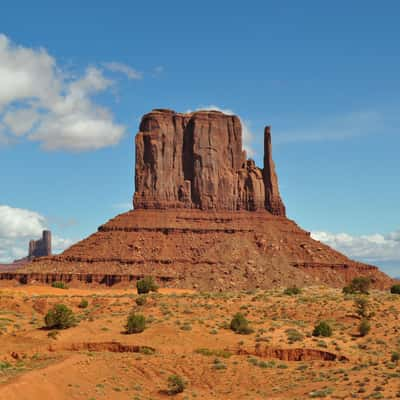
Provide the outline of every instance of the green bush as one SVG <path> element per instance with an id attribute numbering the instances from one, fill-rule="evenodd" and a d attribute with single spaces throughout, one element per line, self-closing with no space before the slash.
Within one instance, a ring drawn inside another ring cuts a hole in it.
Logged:
<path id="1" fill-rule="evenodd" d="M 391 293 L 394 294 L 400 294 L 400 284 L 396 284 L 392 286 L 391 289 Z"/>
<path id="2" fill-rule="evenodd" d="M 154 281 L 153 277 L 149 276 L 147 276 L 142 279 L 137 281 L 137 290 L 138 294 L 145 294 L 150 292 L 151 291 L 156 292 L 158 289 L 158 287 Z"/>
<path id="3" fill-rule="evenodd" d="M 136 298 L 135 301 L 138 306 L 142 306 L 146 304 L 147 300 L 145 296 L 140 296 Z"/>
<path id="4" fill-rule="evenodd" d="M 68 289 L 68 287 L 64 282 L 58 281 L 54 281 L 56 282 L 52 282 L 51 286 L 55 288 L 64 289 Z"/>
<path id="5" fill-rule="evenodd" d="M 77 322 L 73 312 L 66 305 L 62 304 L 57 304 L 50 310 L 49 310 L 45 317 L 45 324 L 46 328 L 51 329 L 66 329 L 75 326 Z"/>
<path id="6" fill-rule="evenodd" d="M 391 356 L 391 361 L 396 363 L 400 361 L 400 353 L 398 352 L 393 352 Z"/>
<path id="7" fill-rule="evenodd" d="M 301 289 L 295 286 L 293 287 L 289 287 L 285 289 L 283 293 L 286 295 L 291 295 L 289 296 L 296 295 L 297 295 L 301 293 Z"/>
<path id="8" fill-rule="evenodd" d="M 253 332 L 253 330 L 249 327 L 249 323 L 247 319 L 245 318 L 243 314 L 237 312 L 231 321 L 230 325 L 230 329 L 236 333 L 241 334 L 249 334 Z"/>
<path id="9" fill-rule="evenodd" d="M 132 334 L 144 332 L 146 321 L 144 316 L 140 314 L 131 313 L 128 317 L 126 325 L 126 333 L 128 334 Z"/>
<path id="10" fill-rule="evenodd" d="M 327 322 L 323 321 L 322 321 L 318 323 L 314 328 L 312 335 L 315 336 L 319 337 L 320 336 L 325 337 L 329 337 L 332 335 L 333 331 L 331 327 Z"/>
<path id="11" fill-rule="evenodd" d="M 88 304 L 88 300 L 84 299 L 82 299 L 79 305 L 78 306 L 78 307 L 83 309 L 88 307 L 89 303 Z"/>
<path id="12" fill-rule="evenodd" d="M 356 306 L 356 311 L 359 316 L 363 318 L 369 318 L 368 307 L 369 309 L 369 304 L 368 300 L 364 297 L 359 297 L 354 300 L 355 308 Z"/>
<path id="13" fill-rule="evenodd" d="M 370 323 L 367 319 L 363 319 L 360 324 L 358 330 L 359 328 L 359 332 L 360 336 L 364 337 L 365 336 L 370 332 L 371 327 Z"/>
<path id="14" fill-rule="evenodd" d="M 349 285 L 344 287 L 343 289 L 343 293 L 346 294 L 369 294 L 369 289 L 371 284 L 371 280 L 369 277 L 365 277 L 361 276 L 361 277 L 354 278 Z"/>
<path id="15" fill-rule="evenodd" d="M 174 395 L 180 393 L 184 391 L 186 387 L 186 383 L 183 378 L 178 375 L 173 375 L 169 376 L 168 381 L 168 392 L 170 395 Z"/>
<path id="16" fill-rule="evenodd" d="M 299 332 L 295 329 L 288 329 L 284 332 L 286 332 L 289 343 L 293 343 L 297 341 L 302 341 L 304 338 L 304 336 Z"/>

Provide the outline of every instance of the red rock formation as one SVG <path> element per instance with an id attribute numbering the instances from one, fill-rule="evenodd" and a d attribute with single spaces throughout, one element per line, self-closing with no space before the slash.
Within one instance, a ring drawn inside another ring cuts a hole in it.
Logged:
<path id="1" fill-rule="evenodd" d="M 155 110 L 144 116 L 140 125 L 140 131 L 136 137 L 136 170 L 134 204 L 135 209 L 146 208 L 166 209 L 173 208 L 198 208 L 204 210 L 226 210 L 233 211 L 242 209 L 252 211 L 266 209 L 276 215 L 285 215 L 285 209 L 279 195 L 277 180 L 271 153 L 270 136 L 266 136 L 266 150 L 264 171 L 256 167 L 252 160 L 246 160 L 246 155 L 242 148 L 242 130 L 239 118 L 216 111 L 203 111 L 187 114 L 182 114 L 167 110 Z"/>
<path id="2" fill-rule="evenodd" d="M 311 238 L 310 234 L 285 217 L 285 208 L 279 194 L 278 182 L 272 157 L 270 128 L 265 128 L 265 148 L 264 169 L 258 168 L 252 160 L 247 160 L 242 148 L 241 127 L 239 118 L 212 111 L 181 114 L 166 110 L 155 110 L 143 117 L 136 139 L 136 191 L 134 197 L 135 210 L 117 216 L 100 227 L 97 232 L 57 256 L 37 258 L 17 272 L 0 274 L 0 280 L 16 279 L 22 282 L 49 282 L 60 280 L 79 285 L 84 283 L 113 285 L 118 284 L 126 286 L 144 275 L 152 275 L 163 286 L 212 290 L 233 290 L 295 285 L 300 286 L 318 284 L 342 287 L 355 277 L 362 275 L 370 277 L 376 288 L 388 288 L 393 281 L 376 267 L 352 261 L 342 254 Z"/>
<path id="3" fill-rule="evenodd" d="M 285 207 L 282 201 L 280 196 L 277 175 L 275 169 L 275 165 L 272 156 L 271 133 L 270 127 L 266 126 L 264 133 L 264 168 L 263 173 L 265 189 L 266 190 L 265 197 L 265 208 L 273 214 L 276 215 L 281 215 L 285 216 L 286 212 Z"/>
<path id="4" fill-rule="evenodd" d="M 32 239 L 29 243 L 29 250 L 28 259 L 32 259 L 36 257 L 50 256 L 51 254 L 51 232 L 47 230 L 45 230 L 42 234 L 42 238 L 36 241 Z"/>

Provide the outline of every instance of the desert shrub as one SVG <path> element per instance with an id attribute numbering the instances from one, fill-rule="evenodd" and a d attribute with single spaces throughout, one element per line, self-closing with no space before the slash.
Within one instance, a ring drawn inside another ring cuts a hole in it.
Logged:
<path id="1" fill-rule="evenodd" d="M 391 289 L 391 293 L 394 294 L 400 294 L 400 284 L 396 284 L 392 286 Z"/>
<path id="2" fill-rule="evenodd" d="M 186 383 L 183 378 L 178 375 L 173 375 L 169 376 L 168 381 L 168 393 L 172 395 L 179 394 L 177 393 L 181 393 L 185 390 L 186 386 Z"/>
<path id="3" fill-rule="evenodd" d="M 329 337 L 332 335 L 333 331 L 330 325 L 325 321 L 322 321 L 318 323 L 314 328 L 312 335 L 315 336 L 319 337 L 320 336 L 325 337 Z"/>
<path id="4" fill-rule="evenodd" d="M 0 371 L 5 370 L 12 368 L 12 364 L 6 361 L 0 361 Z"/>
<path id="5" fill-rule="evenodd" d="M 245 318 L 243 314 L 237 312 L 231 321 L 230 325 L 230 329 L 236 333 L 241 334 L 249 334 L 253 332 L 253 330 L 249 327 L 249 323 L 247 319 Z"/>
<path id="6" fill-rule="evenodd" d="M 228 358 L 232 356 L 232 353 L 226 350 L 217 350 L 205 348 L 200 348 L 195 350 L 195 353 L 204 355 L 205 356 L 215 356 L 224 358 Z"/>
<path id="7" fill-rule="evenodd" d="M 77 322 L 73 312 L 70 308 L 63 304 L 56 304 L 53 308 L 49 310 L 45 317 L 45 324 L 46 328 L 51 329 L 66 329 L 75 326 Z"/>
<path id="8" fill-rule="evenodd" d="M 146 321 L 144 316 L 140 314 L 131 313 L 128 317 L 126 325 L 126 333 L 129 334 L 140 333 L 144 331 L 145 327 Z"/>
<path id="9" fill-rule="evenodd" d="M 83 309 L 88 307 L 89 303 L 88 304 L 88 300 L 84 299 L 82 299 L 79 305 L 78 306 L 78 307 Z"/>
<path id="10" fill-rule="evenodd" d="M 348 294 L 369 294 L 369 290 L 371 283 L 371 281 L 369 277 L 365 277 L 361 276 L 361 277 L 354 278 L 349 285 L 344 287 L 343 289 L 343 293 Z"/>
<path id="11" fill-rule="evenodd" d="M 301 289 L 295 286 L 291 287 L 289 287 L 285 289 L 283 293 L 286 295 L 291 295 L 289 296 L 296 295 L 297 295 L 301 293 Z"/>
<path id="12" fill-rule="evenodd" d="M 291 343 L 293 343 L 297 341 L 302 341 L 304 338 L 304 336 L 299 332 L 295 329 L 288 329 L 284 332 L 286 332 L 288 340 Z"/>
<path id="13" fill-rule="evenodd" d="M 393 352 L 391 356 L 391 362 L 396 362 L 396 364 L 399 360 L 400 362 L 400 353 L 398 352 Z"/>
<path id="14" fill-rule="evenodd" d="M 360 317 L 365 318 L 369 318 L 368 307 L 369 309 L 369 304 L 368 300 L 364 297 L 359 297 L 354 300 L 354 303 L 356 308 L 356 312 Z"/>
<path id="15" fill-rule="evenodd" d="M 359 327 L 358 328 L 360 336 L 364 337 L 365 336 L 370 332 L 371 327 L 370 323 L 367 319 L 363 319 L 360 323 Z"/>
<path id="16" fill-rule="evenodd" d="M 158 287 L 154 281 L 153 277 L 149 276 L 147 276 L 142 279 L 137 281 L 137 290 L 138 294 L 145 294 L 150 292 L 151 291 L 156 292 L 158 289 Z"/>
<path id="17" fill-rule="evenodd" d="M 55 340 L 56 340 L 59 334 L 59 331 L 55 330 L 51 330 L 53 331 L 48 332 L 47 337 L 48 335 L 48 338 Z"/>
<path id="18" fill-rule="evenodd" d="M 68 287 L 64 282 L 58 281 L 54 281 L 56 282 L 52 282 L 51 286 L 55 288 L 64 289 L 68 289 Z"/>
<path id="19" fill-rule="evenodd" d="M 136 298 L 135 301 L 138 306 L 142 306 L 146 304 L 147 300 L 145 296 L 140 296 Z"/>

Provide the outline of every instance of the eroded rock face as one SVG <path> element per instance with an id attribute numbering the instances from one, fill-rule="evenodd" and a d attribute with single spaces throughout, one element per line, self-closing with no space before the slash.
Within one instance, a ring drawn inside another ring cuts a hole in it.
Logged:
<path id="1" fill-rule="evenodd" d="M 145 208 L 161 209 L 178 208 L 196 208 L 204 210 L 246 210 L 253 211 L 266 209 L 275 215 L 285 215 L 285 208 L 279 194 L 277 178 L 271 152 L 271 144 L 270 129 L 266 136 L 264 169 L 258 168 L 252 160 L 247 160 L 245 152 L 242 147 L 242 127 L 238 116 L 227 115 L 217 111 L 205 111 L 183 114 L 168 110 L 154 110 L 142 118 L 139 132 L 136 136 L 136 155 L 134 209 Z"/>
<path id="2" fill-rule="evenodd" d="M 47 230 L 45 230 L 42 234 L 42 238 L 38 240 L 31 240 L 29 243 L 29 248 L 28 259 L 30 260 L 36 257 L 50 256 L 51 254 L 51 232 Z"/>

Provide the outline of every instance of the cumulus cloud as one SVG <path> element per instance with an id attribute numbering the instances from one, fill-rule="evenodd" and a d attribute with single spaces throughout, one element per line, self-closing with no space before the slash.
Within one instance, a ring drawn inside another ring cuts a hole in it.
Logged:
<path id="1" fill-rule="evenodd" d="M 361 235 L 359 236 L 350 235 L 346 233 L 333 233 L 321 231 L 311 232 L 312 237 L 344 253 L 350 257 L 375 263 L 392 261 L 400 263 L 400 231 L 393 232 L 386 234 Z"/>
<path id="2" fill-rule="evenodd" d="M 115 123 L 111 112 L 94 101 L 93 96 L 102 92 L 112 89 L 114 82 L 106 78 L 101 70 L 95 67 L 88 67 L 82 77 L 71 79 L 65 74 L 57 64 L 56 60 L 43 49 L 33 49 L 13 44 L 6 35 L 0 34 L 0 125 L 2 120 L 3 131 L 0 135 L 0 142 L 10 141 L 10 135 L 25 137 L 30 140 L 40 142 L 43 147 L 49 150 L 64 149 L 76 151 L 91 150 L 117 144 L 124 135 L 125 127 Z M 133 74 L 133 70 L 127 69 L 125 73 Z"/>
<path id="3" fill-rule="evenodd" d="M 109 62 L 103 64 L 105 68 L 113 72 L 121 73 L 125 75 L 131 80 L 135 80 L 142 79 L 142 74 L 130 66 L 123 63 L 117 62 Z"/>
<path id="4" fill-rule="evenodd" d="M 34 124 L 38 121 L 39 117 L 38 113 L 34 109 L 30 108 L 25 108 L 23 109 L 19 109 L 7 111 L 4 116 L 3 120 L 6 125 L 16 136 L 20 136 L 31 130 Z"/>
<path id="5" fill-rule="evenodd" d="M 252 147 L 253 135 L 250 129 L 250 123 L 240 118 L 242 126 L 242 133 L 243 147 L 246 151 L 249 157 L 254 157 L 254 151 Z M 234 111 L 230 109 L 224 108 L 219 107 L 215 105 L 205 105 L 207 106 L 202 106 L 196 109 L 196 111 L 207 110 L 211 110 L 220 111 L 228 115 L 236 115 Z"/>
<path id="6" fill-rule="evenodd" d="M 30 210 L 11 207 L 7 205 L 0 205 L 0 262 L 11 262 L 16 259 L 27 257 L 29 240 L 33 239 L 38 240 L 42 235 L 42 231 L 48 228 L 47 222 L 45 217 L 38 213 Z M 54 253 L 60 252 L 72 244 L 72 240 L 54 236 L 53 239 L 53 249 Z"/>

